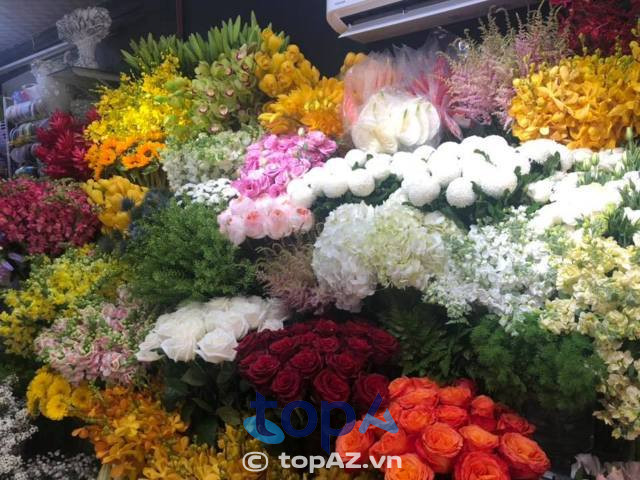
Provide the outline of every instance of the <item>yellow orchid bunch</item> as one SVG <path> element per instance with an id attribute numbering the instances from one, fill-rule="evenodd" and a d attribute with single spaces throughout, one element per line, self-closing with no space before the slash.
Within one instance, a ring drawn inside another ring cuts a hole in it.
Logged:
<path id="1" fill-rule="evenodd" d="M 299 87 L 284 95 L 280 95 L 276 101 L 266 105 L 264 111 L 258 118 L 264 128 L 276 134 L 291 133 L 302 127 L 323 132 L 328 136 L 337 137 L 341 136 L 343 132 L 342 115 L 342 104 L 344 89 L 343 82 L 335 78 L 328 78 L 324 77 L 315 86 L 305 85 Z"/>
<path id="2" fill-rule="evenodd" d="M 297 45 L 291 44 L 286 46 L 286 41 L 283 33 L 276 34 L 269 28 L 265 28 L 261 34 L 260 51 L 255 54 L 256 67 L 255 74 L 259 81 L 258 85 L 261 91 L 271 98 L 275 98 L 303 85 L 316 85 L 320 79 L 320 73 L 304 56 Z"/>
<path id="3" fill-rule="evenodd" d="M 117 286 L 121 283 L 124 273 L 124 265 L 117 261 L 97 254 L 90 245 L 77 249 L 69 249 L 60 257 L 53 259 L 44 256 L 35 258 L 30 274 L 20 290 L 9 289 L 3 295 L 3 301 L 9 310 L 0 313 L 0 337 L 8 351 L 19 355 L 28 356 L 32 350 L 32 343 L 40 328 L 49 324 L 59 317 L 71 316 L 78 311 L 86 300 L 95 295 L 110 299 L 115 299 Z"/>
<path id="4" fill-rule="evenodd" d="M 52 420 L 58 421 L 70 415 L 78 416 L 89 410 L 92 402 L 92 391 L 85 385 L 74 387 L 62 376 L 51 372 L 46 368 L 40 368 L 30 383 L 27 390 L 27 408 L 30 414 L 34 416 L 40 414 Z"/>
<path id="5" fill-rule="evenodd" d="M 114 231 L 118 231 L 124 233 L 127 229 L 131 220 L 131 209 L 140 205 L 144 199 L 148 189 L 133 183 L 121 176 L 114 176 L 107 179 L 89 180 L 83 184 L 83 188 L 89 197 L 89 201 L 99 209 L 98 217 L 103 225 L 102 232 L 106 234 Z"/>
<path id="6" fill-rule="evenodd" d="M 640 47 L 636 41 L 630 43 L 632 55 L 623 55 L 619 52 L 611 56 L 603 57 L 598 53 L 587 56 L 575 56 L 564 59 L 554 66 L 544 66 L 527 77 L 513 80 L 516 93 L 508 113 L 514 120 L 512 133 L 522 141 L 540 138 L 548 138 L 567 145 L 571 148 L 589 148 L 596 150 L 616 147 L 623 139 L 626 127 L 633 127 L 636 132 L 640 127 Z"/>

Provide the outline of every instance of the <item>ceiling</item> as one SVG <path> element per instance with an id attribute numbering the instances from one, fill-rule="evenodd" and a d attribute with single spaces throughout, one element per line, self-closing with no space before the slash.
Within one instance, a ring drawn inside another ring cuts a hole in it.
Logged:
<path id="1" fill-rule="evenodd" d="M 101 3 L 99 0 L 0 0 L 0 49 L 4 50 L 31 40 L 36 36 L 46 30 L 55 26 L 55 22 L 64 15 L 79 7 L 84 7 Z"/>

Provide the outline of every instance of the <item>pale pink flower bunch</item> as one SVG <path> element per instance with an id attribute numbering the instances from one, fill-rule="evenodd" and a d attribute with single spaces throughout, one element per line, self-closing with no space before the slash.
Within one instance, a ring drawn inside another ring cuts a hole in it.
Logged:
<path id="1" fill-rule="evenodd" d="M 255 199 L 245 196 L 241 196 L 230 201 L 229 207 L 218 216 L 218 222 L 221 233 L 228 237 L 231 242 L 238 245 L 244 242 L 246 238 L 259 239 L 267 237 L 274 240 L 278 240 L 296 233 L 309 231 L 314 223 L 313 213 L 306 208 L 297 207 L 291 203 L 290 199 L 286 194 L 277 197 L 265 196 Z"/>
<path id="2" fill-rule="evenodd" d="M 129 302 L 125 295 L 120 297 L 115 304 L 109 303 L 86 307 L 73 317 L 57 319 L 52 326 L 41 333 L 35 341 L 35 351 L 39 358 L 48 364 L 74 385 L 84 381 L 94 381 L 98 380 L 125 385 L 131 384 L 135 378 L 141 374 L 141 367 L 135 359 L 138 344 L 150 326 L 144 318 L 136 314 L 136 305 Z"/>
<path id="3" fill-rule="evenodd" d="M 285 193 L 288 184 L 293 178 L 298 178 L 315 166 L 320 166 L 337 148 L 336 143 L 320 131 L 302 132 L 296 135 L 267 135 L 248 147 L 245 159 L 245 163 L 240 172 L 239 178 L 231 185 L 243 195 L 253 199 L 265 195 L 276 197 Z"/>

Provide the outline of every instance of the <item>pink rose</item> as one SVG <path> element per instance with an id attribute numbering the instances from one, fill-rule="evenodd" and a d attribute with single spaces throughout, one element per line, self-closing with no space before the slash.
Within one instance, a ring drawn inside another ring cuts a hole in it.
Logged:
<path id="1" fill-rule="evenodd" d="M 236 245 L 239 245 L 245 241 L 247 235 L 245 229 L 245 223 L 241 217 L 233 216 L 229 221 L 226 227 L 226 231 L 225 232 L 231 242 Z"/>
<path id="2" fill-rule="evenodd" d="M 245 215 L 254 208 L 254 202 L 248 197 L 244 196 L 240 196 L 230 201 L 229 205 L 229 209 L 231 214 L 241 216 Z"/>
<path id="3" fill-rule="evenodd" d="M 313 215 L 311 211 L 305 208 L 293 208 L 290 214 L 289 222 L 293 230 L 296 231 L 306 232 L 310 230 L 314 224 L 314 220 Z"/>
<path id="4" fill-rule="evenodd" d="M 291 228 L 288 217 L 283 209 L 279 208 L 274 208 L 267 217 L 266 226 L 266 230 L 269 237 L 276 240 L 285 237 L 291 233 Z"/>
<path id="5" fill-rule="evenodd" d="M 244 222 L 244 226 L 246 235 L 250 238 L 259 239 L 264 237 L 267 232 L 265 232 L 265 219 L 263 214 L 259 210 L 255 209 L 248 213 L 245 217 Z"/>

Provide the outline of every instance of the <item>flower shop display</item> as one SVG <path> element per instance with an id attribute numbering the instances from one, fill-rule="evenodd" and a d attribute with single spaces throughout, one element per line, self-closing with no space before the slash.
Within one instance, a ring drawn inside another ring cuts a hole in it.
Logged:
<path id="1" fill-rule="evenodd" d="M 0 229 L 3 235 L 1 240 L 4 245 L 15 244 L 21 246 L 30 254 L 44 254 L 59 255 L 70 246 L 81 246 L 93 239 L 98 229 L 99 222 L 83 190 L 72 183 L 61 183 L 49 181 L 40 181 L 24 178 L 0 182 Z"/>
<path id="2" fill-rule="evenodd" d="M 572 474 L 577 479 L 635 480 L 640 428 L 640 250 L 640 177 L 638 43 L 634 38 L 636 2 L 555 1 L 519 17 L 491 18 L 463 39 L 441 31 L 426 35 L 422 48 L 396 47 L 387 52 L 348 53 L 334 77 L 325 76 L 287 35 L 239 18 L 186 38 L 149 36 L 133 43 L 123 57 L 132 70 L 115 89 L 103 87 L 88 126 L 59 111 L 39 134 L 45 179 L 18 178 L 0 183 L 0 433 L 0 478 L 94 478 L 100 464 L 99 479 L 238 480 L 242 479 L 535 480 L 554 474 L 571 475 L 571 459 L 582 452 Z M 267 446 L 245 420 L 259 417 L 253 402 L 259 392 L 270 403 L 267 420 L 302 431 L 314 415 L 283 409 L 289 402 L 309 401 L 322 421 L 314 433 Z M 282 467 L 278 454 L 349 461 L 349 451 L 369 456 L 369 469 Z M 248 472 L 244 455 L 259 452 L 272 462 L 263 472 Z M 352 423 L 335 407 L 328 416 L 325 402 L 347 402 L 358 415 Z M 379 395 L 376 419 L 387 424 L 384 430 L 365 415 Z M 375 466 L 382 457 L 398 457 L 403 465 Z M 95 456 L 74 456 L 92 446 Z M 1 383 L 10 372 L 20 378 Z"/>
<path id="3" fill-rule="evenodd" d="M 34 153 L 45 164 L 44 173 L 51 178 L 71 178 L 81 181 L 88 179 L 92 174 L 85 158 L 86 152 L 90 144 L 83 136 L 85 123 L 64 112 L 56 111 L 49 119 L 47 127 L 37 129 L 37 136 L 39 144 Z"/>
<path id="4" fill-rule="evenodd" d="M 317 402 L 324 401 L 351 401 L 357 409 L 367 410 L 378 394 L 387 399 L 388 378 L 380 373 L 372 373 L 371 369 L 380 368 L 390 362 L 399 347 L 395 338 L 383 330 L 356 319 L 340 324 L 327 317 L 321 317 L 310 321 L 289 325 L 282 330 L 250 333 L 237 346 L 239 370 L 263 395 L 273 395 L 284 405 L 294 400 L 310 398 Z"/>
<path id="5" fill-rule="evenodd" d="M 255 297 L 214 298 L 205 303 L 190 303 L 171 313 L 162 315 L 157 319 L 155 325 L 140 344 L 136 357 L 141 362 L 157 361 L 161 358 L 160 352 L 172 360 L 185 362 L 195 359 L 196 354 L 206 362 L 215 363 L 235 360 L 238 343 L 251 331 L 280 330 L 289 313 L 278 300 Z"/>
<path id="6" fill-rule="evenodd" d="M 456 480 L 468 480 L 481 477 L 501 479 L 538 479 L 550 466 L 549 459 L 537 443 L 529 438 L 536 428 L 506 407 L 496 404 L 488 396 L 476 395 L 473 384 L 462 381 L 455 385 L 440 387 L 428 378 L 399 377 L 389 384 L 389 409 L 399 425 L 398 433 L 375 431 L 362 434 L 358 429 L 360 422 L 355 423 L 348 434 L 338 437 L 335 450 L 346 459 L 347 453 L 357 451 L 374 458 L 386 455 L 400 456 L 403 465 L 386 467 L 386 478 L 434 478 L 434 474 L 452 474 Z"/>

